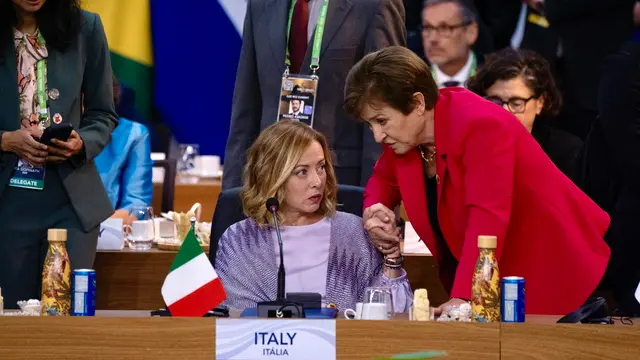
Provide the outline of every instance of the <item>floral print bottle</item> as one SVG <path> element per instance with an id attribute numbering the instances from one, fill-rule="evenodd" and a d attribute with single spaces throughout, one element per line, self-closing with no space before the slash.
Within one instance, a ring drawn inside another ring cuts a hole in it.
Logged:
<path id="1" fill-rule="evenodd" d="M 499 269 L 495 251 L 497 244 L 497 238 L 494 236 L 478 236 L 478 245 L 480 252 L 474 271 L 472 282 L 472 297 L 471 301 L 472 309 L 471 320 L 475 322 L 495 322 L 500 321 L 500 292 Z"/>
<path id="2" fill-rule="evenodd" d="M 48 229 L 48 239 L 49 245 L 43 268 L 42 285 L 41 312 L 41 316 L 66 316 L 70 315 L 71 303 L 70 281 L 71 273 L 70 261 L 66 250 L 67 230 L 63 229 Z"/>

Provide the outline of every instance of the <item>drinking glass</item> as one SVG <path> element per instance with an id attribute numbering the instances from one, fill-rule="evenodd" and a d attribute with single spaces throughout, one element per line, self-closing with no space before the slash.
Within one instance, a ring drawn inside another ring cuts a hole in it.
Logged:
<path id="1" fill-rule="evenodd" d="M 367 287 L 365 291 L 363 298 L 362 312 L 360 317 L 364 320 L 390 320 L 393 315 L 393 302 L 391 290 L 389 287 Z"/>
<path id="2" fill-rule="evenodd" d="M 180 181 L 189 183 L 196 182 L 198 178 L 195 173 L 196 167 L 196 159 L 199 155 L 199 144 L 180 144 L 179 147 L 180 154 L 177 163 L 177 169 Z"/>
<path id="3" fill-rule="evenodd" d="M 153 211 L 151 207 L 134 206 L 130 208 L 129 215 L 130 219 L 132 220 L 131 225 L 125 225 L 125 231 L 130 248 L 134 250 L 149 250 L 151 249 L 155 239 L 155 229 L 153 218 Z"/>

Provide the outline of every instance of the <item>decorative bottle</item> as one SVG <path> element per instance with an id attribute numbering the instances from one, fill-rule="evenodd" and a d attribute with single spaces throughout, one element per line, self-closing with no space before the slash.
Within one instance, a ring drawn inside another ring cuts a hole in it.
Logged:
<path id="1" fill-rule="evenodd" d="M 41 316 L 66 316 L 70 315 L 71 305 L 71 288 L 70 284 L 71 270 L 69 258 L 66 248 L 67 230 L 63 229 L 48 229 L 48 239 L 49 245 L 43 268 L 42 283 Z"/>
<path id="2" fill-rule="evenodd" d="M 495 251 L 497 244 L 497 238 L 494 236 L 478 236 L 478 246 L 480 251 L 473 274 L 472 285 L 472 309 L 471 320 L 475 322 L 495 322 L 500 321 L 500 279 L 498 263 L 496 259 Z"/>

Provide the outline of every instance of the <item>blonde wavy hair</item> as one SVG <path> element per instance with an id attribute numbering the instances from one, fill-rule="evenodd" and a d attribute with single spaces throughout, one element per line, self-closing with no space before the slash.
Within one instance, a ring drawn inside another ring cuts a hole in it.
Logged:
<path id="1" fill-rule="evenodd" d="M 322 146 L 325 159 L 326 169 L 326 182 L 322 201 L 317 213 L 324 216 L 335 216 L 337 201 L 337 182 L 327 141 L 324 136 L 307 125 L 296 121 L 282 120 L 266 128 L 259 136 L 248 151 L 247 160 L 243 173 L 243 187 L 240 194 L 245 215 L 253 219 L 261 226 L 273 224 L 273 219 L 269 214 L 265 205 L 267 198 L 276 197 L 282 206 L 286 193 L 286 184 L 303 154 L 315 140 Z M 283 219 L 283 215 L 279 210 L 277 214 L 280 223 Z"/>

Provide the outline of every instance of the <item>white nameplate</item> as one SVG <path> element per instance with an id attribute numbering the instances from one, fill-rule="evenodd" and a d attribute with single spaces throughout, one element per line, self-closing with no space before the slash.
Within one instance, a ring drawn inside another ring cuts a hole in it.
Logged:
<path id="1" fill-rule="evenodd" d="M 216 319 L 216 360 L 229 360 L 250 359 L 254 360 L 279 358 L 283 359 L 326 360 L 336 360 L 336 344 L 335 339 L 336 327 L 335 320 L 309 320 L 245 319 Z"/>

